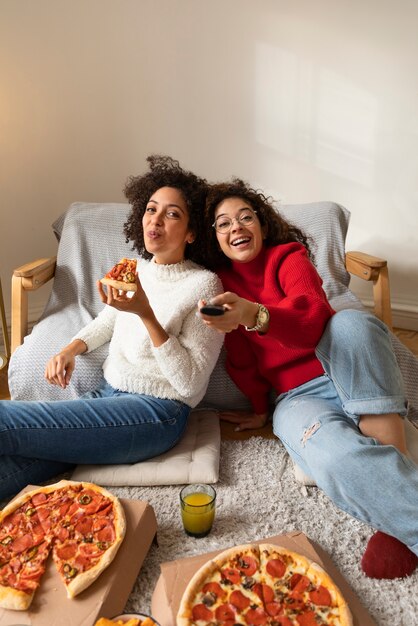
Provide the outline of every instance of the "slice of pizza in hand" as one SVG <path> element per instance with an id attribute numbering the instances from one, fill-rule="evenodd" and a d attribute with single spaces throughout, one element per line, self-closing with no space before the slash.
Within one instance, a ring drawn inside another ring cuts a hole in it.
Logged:
<path id="1" fill-rule="evenodd" d="M 122 258 L 119 262 L 115 264 L 111 270 L 107 272 L 100 282 L 119 290 L 126 291 L 136 291 L 136 276 L 137 260 L 135 259 Z"/>

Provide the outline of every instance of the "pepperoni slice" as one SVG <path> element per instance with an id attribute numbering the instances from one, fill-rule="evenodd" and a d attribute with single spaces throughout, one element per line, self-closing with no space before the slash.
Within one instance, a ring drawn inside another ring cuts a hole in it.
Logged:
<path id="1" fill-rule="evenodd" d="M 27 534 L 21 536 L 15 539 L 14 540 L 11 545 L 11 549 L 15 552 L 19 553 L 33 546 L 34 544 L 33 538 L 31 534 L 27 533 Z"/>
<path id="2" fill-rule="evenodd" d="M 203 594 L 204 593 L 212 593 L 218 598 L 223 599 L 226 595 L 226 593 L 222 588 L 217 582 L 209 582 L 204 585 L 202 589 Z"/>
<path id="3" fill-rule="evenodd" d="M 264 603 L 272 602 L 275 598 L 274 590 L 268 585 L 263 583 L 256 583 L 252 588 L 252 589 Z"/>
<path id="4" fill-rule="evenodd" d="M 272 601 L 265 604 L 265 608 L 268 615 L 273 617 L 277 616 L 281 613 L 283 613 L 283 605 L 280 603 L 276 601 Z"/>
<path id="5" fill-rule="evenodd" d="M 297 616 L 297 622 L 299 626 L 318 626 L 318 623 L 315 617 L 315 613 L 310 610 L 306 612 Z"/>
<path id="6" fill-rule="evenodd" d="M 235 610 L 231 603 L 230 605 L 229 603 L 227 604 L 223 604 L 216 608 L 215 612 L 215 616 L 217 620 L 224 622 L 228 620 L 234 620 L 235 618 Z"/>
<path id="7" fill-rule="evenodd" d="M 43 563 L 33 564 L 32 562 L 31 566 L 28 565 L 21 570 L 19 574 L 19 579 L 25 582 L 29 580 L 39 581 L 41 577 L 45 570 L 45 564 Z"/>
<path id="8" fill-rule="evenodd" d="M 262 626 L 267 623 L 268 617 L 263 608 L 257 608 L 255 609 L 251 609 L 245 614 L 245 618 L 246 622 L 249 626 Z"/>
<path id="9" fill-rule="evenodd" d="M 115 539 L 115 531 L 113 525 L 108 524 L 107 526 L 103 528 L 97 533 L 97 537 L 100 542 L 102 542 L 113 543 Z"/>
<path id="10" fill-rule="evenodd" d="M 203 620 L 209 621 L 213 619 L 213 612 L 209 609 L 202 603 L 194 606 L 192 610 L 192 617 L 194 621 Z"/>
<path id="11" fill-rule="evenodd" d="M 63 561 L 67 561 L 75 556 L 75 555 L 77 551 L 77 544 L 73 543 L 71 544 L 66 544 L 62 546 L 58 547 L 55 548 L 55 553 L 58 558 Z"/>
<path id="12" fill-rule="evenodd" d="M 310 582 L 307 576 L 305 576 L 299 573 L 294 573 L 291 577 L 290 581 L 290 585 L 291 589 L 294 589 L 298 591 L 303 591 L 309 586 Z"/>
<path id="13" fill-rule="evenodd" d="M 22 567 L 22 564 L 18 557 L 14 557 L 16 558 L 12 558 L 9 562 L 9 565 L 12 571 L 16 574 L 19 572 Z"/>
<path id="14" fill-rule="evenodd" d="M 60 527 L 57 531 L 55 536 L 62 542 L 63 542 L 69 538 L 70 534 L 68 528 L 62 527 Z"/>
<path id="15" fill-rule="evenodd" d="M 299 610 L 305 608 L 305 603 L 303 597 L 303 595 L 296 592 L 292 592 L 288 598 L 287 603 L 288 607 L 292 609 L 293 610 Z"/>
<path id="16" fill-rule="evenodd" d="M 332 600 L 330 593 L 324 586 L 320 585 L 317 589 L 312 590 L 309 594 L 309 597 L 312 603 L 323 606 L 331 606 Z"/>
<path id="17" fill-rule="evenodd" d="M 78 548 L 79 554 L 85 557 L 89 557 L 93 558 L 94 557 L 99 556 L 104 552 L 106 548 L 96 543 L 81 543 Z"/>
<path id="18" fill-rule="evenodd" d="M 31 500 L 33 505 L 36 507 L 44 503 L 48 500 L 48 496 L 44 492 L 40 492 L 36 494 L 31 498 Z"/>
<path id="19" fill-rule="evenodd" d="M 87 514 L 98 514 L 98 512 L 107 509 L 111 503 L 108 498 L 104 498 L 101 494 L 97 493 L 92 490 L 85 489 L 77 496 L 76 500 L 79 504 L 80 509 L 81 509 Z M 91 501 L 87 502 L 90 497 Z"/>
<path id="20" fill-rule="evenodd" d="M 237 559 L 236 565 L 239 571 L 244 575 L 248 576 L 252 576 L 256 572 L 258 568 L 258 564 L 255 558 L 249 555 L 245 555 Z"/>
<path id="21" fill-rule="evenodd" d="M 269 574 L 273 577 L 282 578 L 286 571 L 286 564 L 280 559 L 270 559 L 267 564 L 266 569 Z"/>
<path id="22" fill-rule="evenodd" d="M 103 508 L 101 508 L 96 512 L 96 516 L 99 517 L 108 517 L 112 519 L 113 519 L 113 507 L 112 503 L 108 503 L 110 504 L 106 504 Z"/>
<path id="23" fill-rule="evenodd" d="M 35 523 L 32 528 L 31 530 L 33 538 L 35 544 L 39 543 L 45 536 L 45 532 L 43 528 L 40 523 Z"/>
<path id="24" fill-rule="evenodd" d="M 59 508 L 59 515 L 61 518 L 66 516 L 69 510 L 72 503 L 70 502 L 72 501 L 67 501 L 63 503 L 62 503 Z"/>
<path id="25" fill-rule="evenodd" d="M 280 617 L 278 617 L 275 621 L 278 626 L 292 626 L 292 622 L 288 617 L 284 616 Z"/>
<path id="26" fill-rule="evenodd" d="M 84 536 L 92 532 L 93 526 L 93 519 L 88 517 L 83 516 L 83 518 L 76 523 L 74 530 Z"/>
<path id="27" fill-rule="evenodd" d="M 241 577 L 240 573 L 237 569 L 229 568 L 225 568 L 221 570 L 222 579 L 223 578 L 235 584 L 239 583 L 241 579 Z"/>
<path id="28" fill-rule="evenodd" d="M 75 559 L 74 560 L 74 566 L 80 571 L 84 571 L 89 568 L 93 566 L 98 559 L 95 559 L 91 557 L 85 557 L 81 555 L 77 555 Z"/>
<path id="29" fill-rule="evenodd" d="M 251 601 L 249 597 L 245 595 L 239 590 L 234 590 L 231 594 L 229 600 L 231 604 L 235 607 L 240 610 L 244 610 L 245 609 L 250 605 Z"/>

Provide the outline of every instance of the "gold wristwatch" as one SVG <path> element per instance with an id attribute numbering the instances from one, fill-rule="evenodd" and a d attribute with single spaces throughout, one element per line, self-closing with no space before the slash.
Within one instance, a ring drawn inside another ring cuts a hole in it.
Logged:
<path id="1" fill-rule="evenodd" d="M 246 331 L 261 331 L 268 322 L 270 317 L 268 309 L 263 305 L 257 302 L 258 311 L 255 324 L 253 327 L 249 327 L 245 326 Z"/>

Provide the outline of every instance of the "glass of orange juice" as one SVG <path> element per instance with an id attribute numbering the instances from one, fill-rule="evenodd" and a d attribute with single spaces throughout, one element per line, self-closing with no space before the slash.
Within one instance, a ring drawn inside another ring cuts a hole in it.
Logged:
<path id="1" fill-rule="evenodd" d="M 212 486 L 203 484 L 191 484 L 183 488 L 180 493 L 181 513 L 184 529 L 187 535 L 197 538 L 202 538 L 208 535 L 211 529 L 215 515 L 215 511 L 216 491 Z"/>

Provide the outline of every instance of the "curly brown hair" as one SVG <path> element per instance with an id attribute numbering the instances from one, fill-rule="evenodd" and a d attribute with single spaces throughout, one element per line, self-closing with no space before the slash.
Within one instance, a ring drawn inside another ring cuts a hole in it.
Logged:
<path id="1" fill-rule="evenodd" d="M 291 242 L 300 242 L 307 250 L 309 256 L 313 263 L 312 241 L 303 231 L 293 224 L 289 223 L 273 206 L 273 199 L 264 195 L 261 191 L 251 188 L 249 184 L 238 178 L 234 178 L 229 182 L 220 183 L 211 185 L 206 198 L 205 215 L 207 233 L 205 241 L 206 245 L 207 265 L 213 269 L 218 269 L 230 266 L 231 261 L 221 250 L 216 237 L 216 232 L 212 225 L 214 223 L 216 207 L 224 200 L 228 198 L 237 197 L 247 202 L 254 210 L 265 233 L 264 244 L 269 247 Z"/>
<path id="2" fill-rule="evenodd" d="M 136 249 L 140 256 L 146 259 L 151 259 L 152 255 L 145 248 L 142 220 L 148 202 L 152 195 L 161 187 L 171 187 L 179 190 L 182 194 L 188 209 L 189 219 L 189 227 L 195 236 L 194 242 L 186 245 L 185 257 L 199 264 L 204 264 L 205 256 L 202 247 L 202 241 L 206 235 L 204 219 L 204 207 L 208 186 L 207 181 L 181 168 L 179 162 L 168 156 L 156 155 L 149 155 L 146 160 L 149 164 L 149 171 L 142 175 L 129 177 L 124 189 L 124 193 L 132 208 L 124 227 L 124 233 L 126 237 L 126 243 L 132 240 L 133 244 L 132 250 Z"/>

